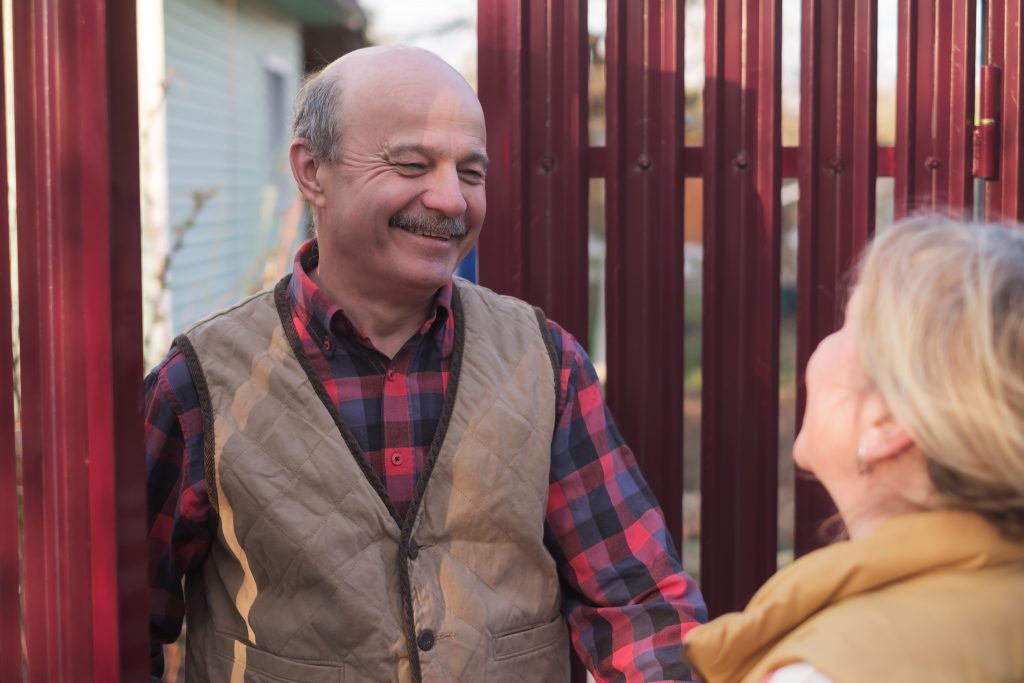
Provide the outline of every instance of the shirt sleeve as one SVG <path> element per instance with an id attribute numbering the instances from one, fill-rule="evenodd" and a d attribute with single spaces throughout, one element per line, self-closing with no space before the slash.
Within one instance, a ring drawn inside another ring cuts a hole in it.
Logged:
<path id="1" fill-rule="evenodd" d="M 545 529 L 547 545 L 558 565 L 563 584 L 563 606 L 577 654 L 598 681 L 644 682 L 694 680 L 681 654 L 684 634 L 708 618 L 704 601 L 694 581 L 684 572 L 661 510 L 639 470 L 635 458 L 617 430 L 602 393 L 594 367 L 579 343 L 556 323 L 548 322 L 557 356 L 561 358 L 560 397 L 552 445 L 551 476 Z"/>
<path id="2" fill-rule="evenodd" d="M 146 452 L 151 646 L 151 674 L 157 678 L 163 675 L 162 643 L 174 642 L 180 633 L 184 615 L 183 576 L 201 564 L 210 546 L 211 534 L 211 513 L 205 478 L 202 417 L 197 392 L 183 355 L 175 348 L 145 380 L 145 415 L 144 436 Z"/>

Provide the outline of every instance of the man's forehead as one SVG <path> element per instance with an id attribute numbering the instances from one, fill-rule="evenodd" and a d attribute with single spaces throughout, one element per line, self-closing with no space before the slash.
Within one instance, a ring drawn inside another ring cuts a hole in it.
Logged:
<path id="1" fill-rule="evenodd" d="M 400 91 L 398 97 L 379 94 L 360 100 L 353 98 L 351 107 L 347 101 L 341 108 L 343 137 L 345 133 L 374 138 L 381 144 L 392 146 L 416 144 L 437 144 L 435 137 L 456 134 L 468 140 L 478 140 L 481 146 L 485 145 L 486 127 L 481 107 L 473 95 L 455 91 L 430 91 L 417 86 L 405 91 Z"/>
<path id="2" fill-rule="evenodd" d="M 387 115 L 415 120 L 441 120 L 452 119 L 472 122 L 483 117 L 481 107 L 475 94 L 469 87 L 442 81 L 419 80 L 400 77 L 393 80 L 366 81 L 350 84 L 346 81 L 341 88 L 342 110 L 352 115 L 365 112 L 375 116 Z"/>

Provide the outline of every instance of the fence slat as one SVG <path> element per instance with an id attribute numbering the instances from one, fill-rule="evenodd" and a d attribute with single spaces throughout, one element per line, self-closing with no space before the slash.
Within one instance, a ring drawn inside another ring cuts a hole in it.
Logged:
<path id="1" fill-rule="evenodd" d="M 918 210 L 953 211 L 969 217 L 973 203 L 973 188 L 971 135 L 973 130 L 976 12 L 975 0 L 900 0 L 898 34 L 896 175 L 895 188 L 895 214 L 897 218 Z"/>
<path id="2" fill-rule="evenodd" d="M 1024 120 L 1024 52 L 1022 48 L 1024 11 L 1019 0 L 988 0 L 987 63 L 1000 67 L 1002 80 L 1001 105 L 999 118 L 1000 150 L 999 176 L 997 180 L 986 182 L 985 201 L 986 218 L 993 221 L 1008 220 L 1024 221 L 1024 137 L 1022 131 Z"/>
<path id="3" fill-rule="evenodd" d="M 587 71 L 589 63 L 585 0 L 513 0 L 479 3 L 480 55 L 480 95 L 487 118 L 490 155 L 497 159 L 488 176 L 488 222 L 480 244 L 480 279 L 488 286 L 536 304 L 584 343 L 587 339 L 588 260 L 587 251 Z"/>
<path id="4" fill-rule="evenodd" d="M 528 259 L 526 266 L 526 299 L 544 311 L 587 345 L 588 264 L 587 89 L 589 57 L 586 22 L 586 0 L 529 0 L 529 42 L 528 85 L 524 88 L 527 113 L 525 170 L 529 220 L 526 236 Z"/>
<path id="5" fill-rule="evenodd" d="M 589 63 L 585 0 L 479 0 L 478 5 L 478 41 L 479 96 L 487 119 L 489 153 L 492 163 L 488 173 L 488 217 L 479 247 L 481 283 L 499 292 L 517 296 L 543 308 L 548 317 L 558 322 L 585 345 L 588 337 L 588 212 L 587 80 Z M 574 655 L 572 677 L 574 683 L 585 682 L 585 671 Z"/>
<path id="6" fill-rule="evenodd" d="M 0 336 L 0 680 L 15 681 L 22 678 L 20 626 L 19 584 L 20 580 L 18 539 L 17 470 L 15 444 L 13 349 L 6 344 L 12 339 L 12 302 L 7 191 L 8 183 L 6 134 L 0 136 L 0 239 Z M 0 130 L 6 130 L 5 74 L 0 68 Z M 0 54 L 3 54 L 4 43 L 3 32 L 4 17 L 0 13 Z"/>
<path id="7" fill-rule="evenodd" d="M 845 292 L 844 277 L 874 228 L 877 166 L 876 142 L 877 0 L 857 4 L 835 0 L 803 0 L 799 227 L 797 349 L 797 403 L 798 429 L 806 399 L 804 372 L 809 356 L 820 341 L 837 328 Z M 835 509 L 823 488 L 817 483 L 798 480 L 796 484 L 795 552 L 799 555 L 820 546 L 824 540 L 818 535 L 822 523 Z"/>
<path id="8" fill-rule="evenodd" d="M 124 681 L 143 680 L 149 673 L 149 614 L 147 517 L 143 436 L 139 378 L 144 374 L 142 333 L 141 226 L 139 162 L 137 45 L 135 4 L 104 1 L 106 28 L 106 64 L 96 64 L 97 71 L 106 70 L 107 150 L 97 147 L 92 150 L 100 159 L 109 154 L 108 187 L 98 189 L 109 196 L 108 223 L 89 224 L 89 241 L 106 252 L 105 260 L 100 252 L 87 279 L 95 287 L 87 293 L 91 301 L 107 302 L 108 318 L 94 321 L 98 338 L 109 338 L 108 345 L 87 350 L 91 359 L 106 353 L 105 363 L 95 363 L 96 374 L 90 378 L 92 387 L 111 387 L 108 416 L 104 408 L 102 422 L 90 417 L 90 422 L 111 444 L 109 450 L 91 450 L 92 535 L 93 557 L 101 562 L 93 570 L 94 640 L 97 656 L 94 681 L 114 681 L 118 671 Z"/>
<path id="9" fill-rule="evenodd" d="M 706 4 L 706 53 L 704 183 L 704 255 L 702 457 L 702 588 L 712 615 L 742 607 L 754 591 L 776 568 L 778 388 L 779 363 L 781 134 L 780 130 L 781 0 L 709 0 Z"/>
<path id="10" fill-rule="evenodd" d="M 608 402 L 626 442 L 630 444 L 678 542 L 682 532 L 683 287 L 683 179 L 684 111 L 682 59 L 684 30 L 682 0 L 611 0 L 608 4 L 607 67 L 607 159 L 606 214 L 608 263 L 606 267 Z"/>
<path id="11" fill-rule="evenodd" d="M 66 118 L 71 114 L 62 104 L 73 97 L 66 89 L 75 87 L 74 78 L 59 78 L 74 72 L 68 61 L 78 38 L 66 27 L 75 25 L 74 17 L 63 16 L 60 2 L 45 0 L 37 3 L 15 3 L 13 10 L 14 60 L 20 66 L 14 72 L 16 148 L 22 395 L 26 638 L 29 682 L 71 680 L 72 672 L 92 671 L 88 496 L 88 470 L 78 448 L 69 443 L 72 438 L 79 442 L 88 431 L 85 403 L 85 364 L 74 362 L 72 328 L 82 329 L 81 307 L 68 295 L 81 285 L 80 254 L 72 254 L 61 228 L 76 225 L 79 205 L 72 188 L 78 171 L 67 153 L 75 138 Z M 68 571 L 74 557 L 78 572 Z"/>
<path id="12" fill-rule="evenodd" d="M 529 215 L 525 207 L 523 98 L 524 94 L 524 31 L 525 11 L 522 0 L 478 0 L 478 94 L 486 117 L 488 138 L 488 151 L 491 161 L 487 178 L 488 218 L 478 247 L 480 281 L 496 291 L 521 298 L 525 296 L 524 267 L 524 238 L 526 227 L 523 220 Z"/>
<path id="13" fill-rule="evenodd" d="M 140 680 L 148 673 L 144 472 L 138 392 L 142 374 L 140 254 L 134 30 L 134 11 L 108 8 L 104 0 L 47 0 L 14 5 L 15 119 L 17 138 L 19 269 L 23 394 L 25 523 L 25 599 L 29 681 Z M 111 84 L 108 78 L 128 80 Z"/>

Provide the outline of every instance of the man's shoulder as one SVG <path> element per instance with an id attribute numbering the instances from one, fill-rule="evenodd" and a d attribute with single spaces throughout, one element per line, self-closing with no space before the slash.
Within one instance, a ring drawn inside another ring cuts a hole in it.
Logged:
<path id="1" fill-rule="evenodd" d="M 548 320 L 542 308 L 520 298 L 510 295 L 496 292 L 485 286 L 455 276 L 452 281 L 464 304 L 467 295 L 475 297 L 478 301 L 492 308 L 503 308 L 524 313 L 533 318 L 540 316 L 549 326 L 555 323 Z"/>
<path id="2" fill-rule="evenodd" d="M 275 289 L 265 289 L 250 295 L 230 305 L 215 311 L 194 322 L 180 336 L 191 337 L 202 331 L 235 324 L 240 320 L 251 318 L 261 312 L 276 312 Z"/>
<path id="3" fill-rule="evenodd" d="M 187 359 L 179 345 L 174 344 L 162 361 L 152 368 L 145 381 L 146 404 L 151 405 L 155 403 L 173 405 L 175 412 L 183 412 L 198 405 L 198 400 L 194 381 Z"/>
<path id="4" fill-rule="evenodd" d="M 461 292 L 470 291 L 478 296 L 484 302 L 499 305 L 506 305 L 517 308 L 539 322 L 543 321 L 545 333 L 550 337 L 557 355 L 561 355 L 566 350 L 573 350 L 579 345 L 574 336 L 557 322 L 547 317 L 545 311 L 540 307 L 514 296 L 498 293 L 482 285 L 455 276 L 453 280 L 457 290 Z"/>
<path id="5" fill-rule="evenodd" d="M 489 302 L 501 302 L 513 305 L 533 308 L 529 303 L 519 298 L 506 294 L 499 293 L 485 286 L 460 277 L 453 277 L 453 285 L 460 296 L 465 296 L 467 292 Z"/>

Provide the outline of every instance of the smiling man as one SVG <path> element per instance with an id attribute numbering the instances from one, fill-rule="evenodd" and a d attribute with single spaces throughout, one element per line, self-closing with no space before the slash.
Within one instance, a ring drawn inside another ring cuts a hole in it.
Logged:
<path id="1" fill-rule="evenodd" d="M 679 652 L 682 636 L 706 616 L 701 595 L 680 566 L 662 515 L 606 408 L 592 365 L 578 342 L 534 307 L 451 277 L 479 235 L 485 214 L 486 136 L 482 109 L 467 82 L 435 55 L 409 47 L 366 48 L 343 57 L 307 81 L 298 96 L 290 161 L 298 187 L 311 206 L 318 237 L 299 248 L 293 272 L 278 285 L 198 324 L 184 334 L 146 381 L 154 677 L 163 673 L 159 643 L 175 639 L 188 615 L 187 680 L 364 681 L 566 681 L 569 675 L 569 640 L 598 680 L 655 681 L 690 679 Z"/>

